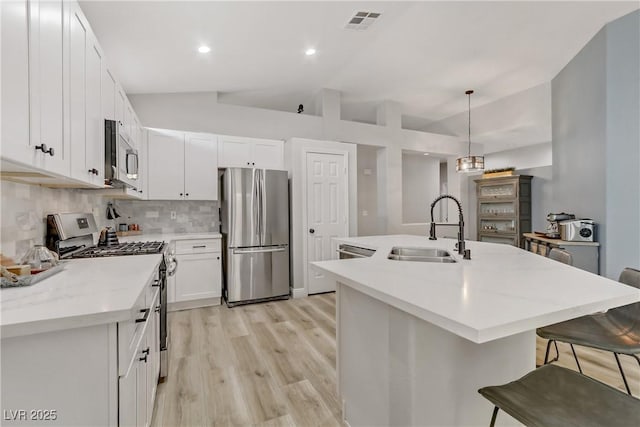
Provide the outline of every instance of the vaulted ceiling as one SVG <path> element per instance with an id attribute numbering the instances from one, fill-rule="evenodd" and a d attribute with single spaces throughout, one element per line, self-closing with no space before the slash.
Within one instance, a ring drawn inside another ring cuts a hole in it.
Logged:
<path id="1" fill-rule="evenodd" d="M 321 88 L 337 89 L 343 93 L 343 118 L 372 122 L 376 104 L 385 99 L 401 103 L 403 112 L 416 127 L 453 116 L 467 110 L 466 88 L 475 89 L 473 105 L 478 107 L 550 81 L 605 24 L 638 8 L 639 2 L 575 2 L 523 2 L 443 1 L 409 2 L 348 1 L 296 2 L 246 1 L 184 2 L 136 2 L 82 1 L 81 5 L 127 93 L 147 93 L 217 91 L 222 102 L 293 111 L 302 103 L 311 108 L 312 99 Z M 366 31 L 344 29 L 356 11 L 378 12 L 382 14 Z M 196 50 L 201 45 L 211 46 L 211 52 L 203 55 Z M 311 46 L 318 51 L 314 56 L 305 56 L 305 50 Z"/>

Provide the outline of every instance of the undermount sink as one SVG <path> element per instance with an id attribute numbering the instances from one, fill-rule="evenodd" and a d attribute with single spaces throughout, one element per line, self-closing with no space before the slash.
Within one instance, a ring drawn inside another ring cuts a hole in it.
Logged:
<path id="1" fill-rule="evenodd" d="M 429 262 L 440 263 L 455 263 L 455 260 L 448 251 L 435 248 L 413 247 L 393 247 L 387 258 L 391 260 L 406 261 Z"/>

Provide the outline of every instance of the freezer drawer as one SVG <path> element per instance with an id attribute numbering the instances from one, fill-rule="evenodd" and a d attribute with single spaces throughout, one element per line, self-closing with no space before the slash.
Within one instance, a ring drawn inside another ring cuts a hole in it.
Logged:
<path id="1" fill-rule="evenodd" d="M 226 299 L 229 304 L 267 298 L 289 295 L 290 290 L 289 267 L 289 248 L 286 246 L 242 248 L 228 249 L 226 262 L 227 266 L 226 277 Z"/>

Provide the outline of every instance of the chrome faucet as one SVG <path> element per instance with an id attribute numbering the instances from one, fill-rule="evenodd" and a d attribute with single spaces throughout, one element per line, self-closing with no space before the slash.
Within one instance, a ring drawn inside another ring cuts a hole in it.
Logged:
<path id="1" fill-rule="evenodd" d="M 457 249 L 459 254 L 463 256 L 464 259 L 471 259 L 470 249 L 465 249 L 464 232 L 464 221 L 462 207 L 460 202 L 456 197 L 446 194 L 440 196 L 433 201 L 430 207 L 430 219 L 431 217 L 429 236 L 429 240 L 437 240 L 436 233 L 436 226 L 458 226 L 458 236 Z M 434 208 L 438 202 L 443 199 L 451 199 L 457 204 L 459 213 L 459 219 L 458 224 L 440 223 L 434 222 Z"/>

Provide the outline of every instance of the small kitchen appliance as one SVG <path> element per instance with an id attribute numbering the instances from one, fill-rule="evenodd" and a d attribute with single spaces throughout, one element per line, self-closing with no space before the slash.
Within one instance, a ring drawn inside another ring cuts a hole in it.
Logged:
<path id="1" fill-rule="evenodd" d="M 94 244 L 94 233 L 98 232 L 93 213 L 59 213 L 47 215 L 47 223 L 46 246 L 58 255 L 60 259 L 94 258 L 116 256 L 163 254 L 163 258 L 160 263 L 158 272 L 160 292 L 160 341 L 159 345 L 160 353 L 160 381 L 166 377 L 168 369 L 167 311 L 167 275 L 175 274 L 177 263 L 168 253 L 168 246 L 162 241 L 118 243 L 115 231 L 108 227 L 103 230 L 105 246 L 98 246 Z"/>
<path id="2" fill-rule="evenodd" d="M 126 186 L 135 189 L 138 185 L 138 152 L 130 144 L 130 139 L 121 121 L 105 120 L 105 186 L 120 187 Z"/>
<path id="3" fill-rule="evenodd" d="M 561 221 L 570 220 L 575 219 L 575 215 L 571 214 L 563 213 L 549 213 L 547 216 L 548 223 L 545 236 L 549 238 L 560 238 L 560 229 L 559 225 Z"/>
<path id="4" fill-rule="evenodd" d="M 590 219 L 579 219 L 577 220 L 569 220 L 560 222 L 560 236 L 562 240 L 569 241 L 580 241 L 593 242 L 595 239 L 596 224 Z"/>

